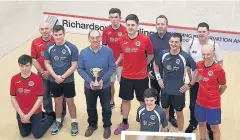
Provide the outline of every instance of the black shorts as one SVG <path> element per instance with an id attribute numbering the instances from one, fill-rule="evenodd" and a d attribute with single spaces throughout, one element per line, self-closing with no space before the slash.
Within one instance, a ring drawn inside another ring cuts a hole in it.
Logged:
<path id="1" fill-rule="evenodd" d="M 122 77 L 121 78 L 120 85 L 119 96 L 121 99 L 126 100 L 133 100 L 134 96 L 134 90 L 135 92 L 135 93 L 137 100 L 142 102 L 144 101 L 143 96 L 144 91 L 148 88 L 149 88 L 149 81 L 148 77 L 144 79 L 129 79 Z"/>
<path id="2" fill-rule="evenodd" d="M 176 111 L 182 111 L 184 109 L 185 105 L 185 94 L 179 95 L 173 95 L 162 92 L 161 95 L 161 102 L 162 108 L 169 108 L 170 105 L 172 105 Z"/>
<path id="3" fill-rule="evenodd" d="M 58 84 L 54 82 L 50 82 L 50 91 L 53 97 L 59 97 L 63 95 L 66 98 L 71 98 L 75 97 L 76 94 L 75 89 L 75 82 L 73 81 L 74 82 L 62 83 Z"/>

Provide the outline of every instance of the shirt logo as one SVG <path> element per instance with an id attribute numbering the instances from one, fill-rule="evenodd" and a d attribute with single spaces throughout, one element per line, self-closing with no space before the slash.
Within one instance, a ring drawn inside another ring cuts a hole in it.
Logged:
<path id="1" fill-rule="evenodd" d="M 138 40 L 135 45 L 136 45 L 138 48 L 141 44 Z"/>
<path id="2" fill-rule="evenodd" d="M 108 34 L 111 34 L 111 32 L 108 32 Z"/>
<path id="3" fill-rule="evenodd" d="M 175 66 L 171 69 L 174 71 L 180 70 L 179 69 L 179 67 Z"/>
<path id="4" fill-rule="evenodd" d="M 35 85 L 34 84 L 34 82 L 33 81 L 29 81 L 28 85 L 31 86 Z"/>
<path id="5" fill-rule="evenodd" d="M 54 60 L 59 60 L 59 58 L 60 57 L 56 56 L 55 55 Z"/>
<path id="6" fill-rule="evenodd" d="M 62 54 L 66 54 L 66 50 L 64 48 L 62 51 Z"/>
<path id="7" fill-rule="evenodd" d="M 40 44 L 38 45 L 39 47 L 43 45 L 44 44 Z"/>
<path id="8" fill-rule="evenodd" d="M 111 37 L 110 40 L 112 42 L 116 41 L 115 40 L 115 39 Z"/>
<path id="9" fill-rule="evenodd" d="M 19 88 L 18 91 L 19 93 L 23 93 L 24 89 L 23 91 L 23 88 Z"/>
<path id="10" fill-rule="evenodd" d="M 118 36 L 122 36 L 122 32 L 118 32 Z"/>
<path id="11" fill-rule="evenodd" d="M 143 123 L 143 125 L 147 125 L 148 124 L 147 121 L 144 120 Z"/>
<path id="12" fill-rule="evenodd" d="M 155 115 L 151 115 L 150 118 L 151 120 L 155 120 Z"/>
<path id="13" fill-rule="evenodd" d="M 193 54 L 197 54 L 197 51 L 192 51 Z"/>
<path id="14" fill-rule="evenodd" d="M 171 65 L 167 65 L 166 68 L 168 70 L 172 70 L 172 66 Z"/>
<path id="15" fill-rule="evenodd" d="M 125 52 L 130 52 L 130 48 L 126 47 L 125 50 Z"/>
<path id="16" fill-rule="evenodd" d="M 31 90 L 27 89 L 24 89 L 24 93 L 28 93 L 26 94 L 30 93 Z"/>
<path id="17" fill-rule="evenodd" d="M 211 76 L 213 75 L 213 71 L 208 71 L 208 75 Z"/>
<path id="18" fill-rule="evenodd" d="M 180 64 L 180 59 L 177 59 L 176 62 L 176 64 Z"/>

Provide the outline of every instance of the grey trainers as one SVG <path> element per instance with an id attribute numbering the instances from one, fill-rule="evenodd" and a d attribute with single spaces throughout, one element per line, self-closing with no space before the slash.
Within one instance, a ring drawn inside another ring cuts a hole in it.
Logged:
<path id="1" fill-rule="evenodd" d="M 57 121 L 56 121 L 53 126 L 52 130 L 51 134 L 52 132 L 52 135 L 54 135 L 58 134 L 62 127 L 62 123 Z"/>
<path id="2" fill-rule="evenodd" d="M 71 131 L 72 136 L 76 136 L 78 133 L 78 123 L 77 122 L 73 122 L 71 125 L 72 128 Z"/>

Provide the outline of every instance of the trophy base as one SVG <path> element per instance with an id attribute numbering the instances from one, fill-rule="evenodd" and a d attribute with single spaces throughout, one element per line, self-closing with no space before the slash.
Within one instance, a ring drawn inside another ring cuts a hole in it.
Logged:
<path id="1" fill-rule="evenodd" d="M 101 86 L 93 86 L 93 90 L 100 90 L 101 88 Z"/>

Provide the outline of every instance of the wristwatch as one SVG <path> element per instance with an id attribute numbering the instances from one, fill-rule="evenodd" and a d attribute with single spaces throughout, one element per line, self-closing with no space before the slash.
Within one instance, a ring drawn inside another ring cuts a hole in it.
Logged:
<path id="1" fill-rule="evenodd" d="M 191 89 L 192 86 L 194 86 L 189 83 L 188 84 L 188 85 Z"/>

